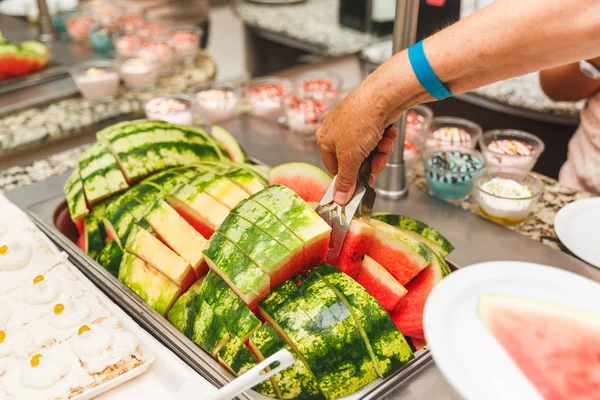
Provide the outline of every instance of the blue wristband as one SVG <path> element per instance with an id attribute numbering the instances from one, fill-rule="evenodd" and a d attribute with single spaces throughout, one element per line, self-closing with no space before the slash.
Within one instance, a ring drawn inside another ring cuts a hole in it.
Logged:
<path id="1" fill-rule="evenodd" d="M 452 96 L 452 94 L 443 84 L 436 75 L 426 57 L 423 46 L 423 40 L 411 46 L 408 50 L 408 57 L 414 72 L 422 86 L 435 98 L 439 101 Z"/>

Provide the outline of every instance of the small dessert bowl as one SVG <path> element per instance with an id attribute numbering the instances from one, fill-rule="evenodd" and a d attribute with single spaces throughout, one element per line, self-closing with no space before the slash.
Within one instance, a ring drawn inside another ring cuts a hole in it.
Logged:
<path id="1" fill-rule="evenodd" d="M 505 169 L 489 168 L 477 172 L 474 177 L 475 198 L 483 215 L 489 219 L 504 225 L 513 226 L 522 224 L 530 214 L 542 193 L 544 188 L 543 182 L 531 172 L 514 169 Z"/>
<path id="2" fill-rule="evenodd" d="M 194 112 L 193 101 L 190 96 L 183 94 L 164 94 L 153 98 L 144 104 L 144 109 L 147 119 L 154 120 L 163 121 L 178 125 L 194 125 Z"/>
<path id="3" fill-rule="evenodd" d="M 176 61 L 190 63 L 195 61 L 198 55 L 200 48 L 200 43 L 202 35 L 202 30 L 192 26 L 175 26 L 170 28 L 169 33 L 169 42 L 174 51 Z"/>
<path id="4" fill-rule="evenodd" d="M 202 118 L 210 123 L 215 123 L 233 119 L 238 115 L 241 96 L 240 88 L 238 84 L 228 81 L 215 81 L 192 86 L 189 91 L 194 100 L 195 107 Z"/>
<path id="5" fill-rule="evenodd" d="M 428 107 L 422 105 L 418 105 L 411 108 L 407 111 L 405 135 L 404 153 L 404 159 L 407 173 L 411 173 L 414 166 L 418 163 L 420 154 L 424 147 L 426 138 L 429 136 L 431 122 L 433 118 L 433 111 Z"/>
<path id="6" fill-rule="evenodd" d="M 276 77 L 267 77 L 253 80 L 248 83 L 246 89 L 246 96 L 249 102 L 251 115 L 264 119 L 276 121 L 285 115 L 284 100 L 293 89 L 293 85 L 290 80 Z"/>
<path id="7" fill-rule="evenodd" d="M 341 76 L 333 72 L 327 71 L 316 71 L 300 75 L 295 81 L 295 89 L 298 95 L 303 98 L 309 98 L 326 103 L 330 107 L 334 105 L 339 100 L 341 92 L 342 80 Z"/>
<path id="8" fill-rule="evenodd" d="M 485 131 L 479 140 L 480 147 L 488 165 L 500 168 L 518 169 L 525 171 L 531 171 L 545 148 L 544 142 L 538 137 L 534 135 L 523 131 L 508 129 Z"/>
<path id="9" fill-rule="evenodd" d="M 293 94 L 289 94 L 284 100 L 284 105 L 286 113 L 287 124 L 291 131 L 300 135 L 307 137 L 315 137 L 317 131 L 322 124 L 325 116 L 329 110 L 329 106 L 326 102 L 318 100 L 310 96 L 300 96 Z"/>
<path id="10" fill-rule="evenodd" d="M 89 61 L 76 64 L 70 70 L 70 74 L 76 85 L 84 97 L 89 100 L 102 101 L 108 101 L 113 100 L 118 91 L 119 85 L 119 73 L 114 63 L 110 61 L 99 60 Z"/>
<path id="11" fill-rule="evenodd" d="M 434 117 L 431 123 L 431 132 L 426 142 L 426 147 L 438 147 L 459 146 L 474 149 L 482 132 L 481 126 L 471 121 L 462 118 L 450 117 Z"/>
<path id="12" fill-rule="evenodd" d="M 135 56 L 121 59 L 119 65 L 120 74 L 126 88 L 133 91 L 142 91 L 154 89 L 159 75 L 159 62 L 158 57 L 151 53 L 144 54 L 139 54 Z"/>
<path id="13" fill-rule="evenodd" d="M 447 200 L 458 201 L 468 198 L 473 187 L 473 176 L 476 172 L 485 167 L 485 160 L 482 154 L 472 149 L 463 147 L 453 146 L 439 146 L 441 147 L 428 148 L 421 153 L 421 158 L 424 165 L 426 179 L 428 183 L 430 194 Z"/>
<path id="14" fill-rule="evenodd" d="M 175 60 L 174 52 L 166 37 L 157 37 L 151 40 L 147 40 L 142 43 L 141 49 L 137 54 L 144 56 L 148 55 L 148 56 L 152 55 L 156 57 L 158 61 L 158 66 L 160 75 L 167 75 L 172 72 Z"/>

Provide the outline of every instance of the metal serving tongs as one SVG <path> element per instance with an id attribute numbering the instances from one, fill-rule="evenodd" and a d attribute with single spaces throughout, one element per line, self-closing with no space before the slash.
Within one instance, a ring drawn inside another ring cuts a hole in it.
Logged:
<path id="1" fill-rule="evenodd" d="M 353 218 L 358 212 L 362 219 L 369 223 L 376 195 L 374 190 L 369 184 L 372 166 L 372 161 L 374 157 L 378 152 L 377 147 L 371 153 L 362 163 L 359 171 L 357 185 L 354 194 L 348 203 L 344 206 L 340 206 L 334 202 L 334 188 L 336 183 L 337 175 L 333 180 L 327 191 L 315 211 L 332 227 L 332 233 L 330 246 L 328 252 L 327 258 L 331 259 L 338 256 L 351 222 Z"/>

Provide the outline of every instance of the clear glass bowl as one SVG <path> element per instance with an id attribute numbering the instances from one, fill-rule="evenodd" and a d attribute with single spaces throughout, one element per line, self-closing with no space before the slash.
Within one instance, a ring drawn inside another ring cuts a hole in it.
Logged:
<path id="1" fill-rule="evenodd" d="M 113 40 L 116 52 L 117 57 L 125 58 L 135 56 L 140 50 L 145 40 L 139 35 L 135 34 L 126 34 L 122 35 L 118 34 L 113 35 Z"/>
<path id="2" fill-rule="evenodd" d="M 493 221 L 506 225 L 513 226 L 522 224 L 529 216 L 543 191 L 544 185 L 540 179 L 530 172 L 512 169 L 511 170 L 490 168 L 478 172 L 474 177 L 475 197 L 482 214 Z"/>
<path id="3" fill-rule="evenodd" d="M 329 110 L 329 106 L 324 102 L 311 97 L 303 97 L 290 94 L 284 100 L 284 108 L 285 108 L 287 124 L 291 131 L 305 137 L 315 137 L 316 132 L 322 124 L 324 118 Z"/>
<path id="4" fill-rule="evenodd" d="M 79 90 L 86 99 L 100 101 L 108 101 L 113 100 L 118 91 L 119 85 L 119 75 L 118 70 L 113 62 L 107 61 L 96 60 L 94 61 L 88 61 L 77 64 L 70 69 L 71 76 Z"/>
<path id="5" fill-rule="evenodd" d="M 293 90 L 293 85 L 290 80 L 276 77 L 266 77 L 253 80 L 248 83 L 246 89 L 246 97 L 249 103 L 251 115 L 261 118 L 275 121 L 280 119 L 285 115 L 284 100 Z"/>
<path id="6" fill-rule="evenodd" d="M 75 42 L 83 42 L 88 40 L 88 36 L 93 27 L 97 24 L 96 19 L 91 16 L 87 15 L 77 15 L 70 18 L 66 19 L 65 25 L 67 33 L 70 39 Z"/>
<path id="7" fill-rule="evenodd" d="M 440 147 L 428 148 L 421 153 L 421 158 L 424 165 L 426 179 L 429 184 L 429 194 L 448 200 L 462 200 L 468 198 L 473 187 L 473 175 L 479 170 L 485 167 L 485 160 L 482 154 L 472 149 L 463 147 L 453 146 L 442 146 Z"/>
<path id="8" fill-rule="evenodd" d="M 123 58 L 119 60 L 119 71 L 124 84 L 127 89 L 135 91 L 142 91 L 155 89 L 159 74 L 159 61 L 157 57 L 150 53 L 142 54 L 138 54 L 132 57 Z"/>
<path id="9" fill-rule="evenodd" d="M 425 142 L 430 133 L 430 128 L 433 117 L 433 111 L 428 107 L 422 105 L 418 105 L 408 109 L 407 122 L 405 134 L 404 159 L 407 173 L 411 173 L 414 166 L 418 163 L 420 154 L 425 146 Z"/>
<path id="10" fill-rule="evenodd" d="M 174 53 L 166 37 L 154 37 L 156 38 L 144 41 L 139 52 L 140 55 L 152 54 L 158 58 L 158 66 L 160 75 L 167 75 L 171 73 L 175 62 L 175 58 Z"/>
<path id="11" fill-rule="evenodd" d="M 239 106 L 241 95 L 239 84 L 229 81 L 217 81 L 196 85 L 190 88 L 189 92 L 194 99 L 195 107 L 202 118 L 209 123 L 217 123 L 235 118 L 239 113 Z"/>
<path id="12" fill-rule="evenodd" d="M 529 171 L 533 168 L 545 148 L 544 142 L 535 135 L 523 131 L 508 129 L 485 131 L 479 141 L 481 150 L 489 166 L 493 166 L 502 169 L 508 168 Z"/>
<path id="13" fill-rule="evenodd" d="M 342 80 L 341 76 L 333 72 L 325 71 L 316 71 L 300 75 L 295 81 L 295 89 L 299 97 L 306 98 L 310 97 L 318 101 L 324 102 L 330 107 L 334 105 L 339 100 L 341 92 Z"/>
<path id="14" fill-rule="evenodd" d="M 477 145 L 478 140 L 482 133 L 482 127 L 471 121 L 462 118 L 450 117 L 436 117 L 432 119 L 431 128 L 431 133 L 427 139 L 426 143 L 426 147 L 438 147 L 459 146 L 473 149 Z"/>
<path id="15" fill-rule="evenodd" d="M 194 62 L 198 55 L 200 48 L 200 43 L 202 35 L 202 30 L 192 26 L 175 26 L 170 28 L 169 35 L 169 42 L 174 51 L 176 60 L 182 62 Z"/>
<path id="16" fill-rule="evenodd" d="M 183 94 L 163 94 L 152 99 L 145 103 L 144 108 L 147 119 L 163 121 L 179 125 L 194 125 L 194 103 L 191 96 Z"/>

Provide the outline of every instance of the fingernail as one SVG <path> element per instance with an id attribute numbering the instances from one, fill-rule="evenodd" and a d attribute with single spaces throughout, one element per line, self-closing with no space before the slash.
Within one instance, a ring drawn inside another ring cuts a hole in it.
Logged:
<path id="1" fill-rule="evenodd" d="M 349 193 L 337 191 L 339 192 L 336 192 L 334 198 L 334 202 L 339 205 L 342 205 L 346 203 L 348 196 L 348 194 Z"/>

